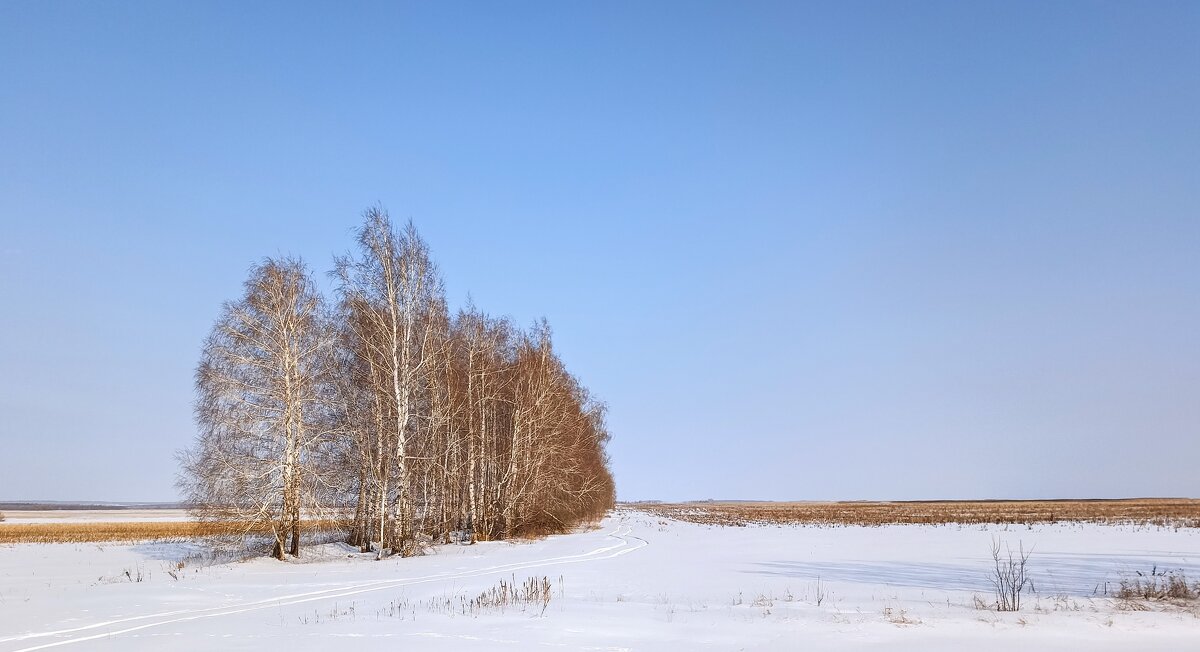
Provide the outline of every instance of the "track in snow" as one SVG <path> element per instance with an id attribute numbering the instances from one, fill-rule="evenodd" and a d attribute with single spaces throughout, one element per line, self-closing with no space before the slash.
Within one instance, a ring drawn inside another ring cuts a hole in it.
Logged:
<path id="1" fill-rule="evenodd" d="M 171 611 L 106 621 L 78 627 L 40 632 L 35 632 L 0 638 L 0 648 L 7 644 L 26 645 L 36 639 L 51 637 L 66 637 L 38 643 L 28 647 L 11 648 L 9 652 L 29 652 L 119 635 L 174 623 L 238 614 L 263 609 L 344 597 L 405 586 L 447 580 L 471 578 L 501 572 L 508 572 L 545 566 L 579 563 L 609 559 L 630 553 L 649 544 L 643 539 L 630 535 L 632 528 L 623 524 L 607 536 L 619 542 L 585 553 L 519 562 L 457 572 L 449 572 L 417 577 L 346 584 L 340 587 L 276 597 L 217 607 Z"/>

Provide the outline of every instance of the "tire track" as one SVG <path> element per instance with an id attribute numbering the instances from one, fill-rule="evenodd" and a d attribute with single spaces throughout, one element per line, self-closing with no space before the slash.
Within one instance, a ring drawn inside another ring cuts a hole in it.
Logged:
<path id="1" fill-rule="evenodd" d="M 637 550 L 649 544 L 643 539 L 629 535 L 633 529 L 628 525 L 620 525 L 605 537 L 617 539 L 617 543 L 584 553 L 504 564 L 484 568 L 416 577 L 355 583 L 339 587 L 256 600 L 239 604 L 188 610 L 178 610 L 112 620 L 79 627 L 26 634 L 0 639 L 0 643 L 71 634 L 144 620 L 155 620 L 129 627 L 58 640 L 13 650 L 11 652 L 29 652 L 119 635 L 174 623 L 232 615 L 269 608 L 287 606 L 315 601 L 340 598 L 399 587 L 455 579 L 463 579 L 553 565 L 561 565 L 611 559 Z"/>

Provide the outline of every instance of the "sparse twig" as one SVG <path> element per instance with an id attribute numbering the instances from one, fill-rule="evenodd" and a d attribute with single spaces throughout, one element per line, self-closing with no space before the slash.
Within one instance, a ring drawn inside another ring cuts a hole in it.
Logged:
<path id="1" fill-rule="evenodd" d="M 1019 542 L 1018 551 L 1014 552 L 1007 544 L 1004 546 L 1005 552 L 1001 553 L 1001 542 L 993 538 L 992 553 L 994 564 L 991 580 L 997 598 L 996 607 L 998 611 L 1019 611 L 1021 607 L 1021 596 L 1030 582 L 1027 573 L 1027 562 L 1032 551 L 1026 552 L 1023 547 L 1023 542 Z"/>

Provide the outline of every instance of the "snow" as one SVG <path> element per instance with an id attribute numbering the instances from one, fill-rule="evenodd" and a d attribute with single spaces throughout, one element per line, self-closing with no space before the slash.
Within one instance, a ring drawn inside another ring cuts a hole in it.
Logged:
<path id="1" fill-rule="evenodd" d="M 185 509 L 163 509 L 159 508 L 143 509 L 132 509 L 44 510 L 5 510 L 6 519 L 4 523 L 13 524 L 85 523 L 90 522 L 173 522 L 186 521 L 189 517 Z"/>
<path id="2" fill-rule="evenodd" d="M 668 520 L 625 510 L 605 520 L 599 529 L 536 541 L 440 547 L 425 557 L 376 561 L 338 543 L 311 547 L 300 561 L 285 563 L 264 559 L 225 563 L 208 562 L 199 543 L 13 545 L 0 547 L 0 652 L 46 649 L 156 650 L 168 645 L 172 649 L 326 649 L 340 641 L 371 649 L 414 645 L 423 650 L 695 650 L 865 650 L 1065 650 L 1200 650 L 1200 612 L 1194 607 L 1130 611 L 1102 593 L 1129 573 L 1157 568 L 1184 569 L 1190 578 L 1200 579 L 1200 532 L 1191 529 L 1065 524 L 1040 526 L 714 527 Z M 977 609 L 974 596 L 988 601 L 992 540 L 1033 548 L 1030 565 L 1036 591 L 1018 614 Z M 463 613 L 464 604 L 499 582 L 545 577 L 554 585 L 550 605 L 518 605 Z"/>

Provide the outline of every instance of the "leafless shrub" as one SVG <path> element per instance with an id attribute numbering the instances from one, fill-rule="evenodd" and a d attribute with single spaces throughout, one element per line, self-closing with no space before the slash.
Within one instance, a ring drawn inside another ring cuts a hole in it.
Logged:
<path id="1" fill-rule="evenodd" d="M 1027 564 L 1031 552 L 1024 551 L 1023 543 L 1019 542 L 1019 547 L 1015 554 L 1006 543 L 1002 554 L 1000 541 L 993 538 L 992 553 L 994 564 L 991 580 L 997 598 L 995 607 L 999 611 L 1019 611 L 1021 607 L 1021 595 L 1028 585 Z"/>

